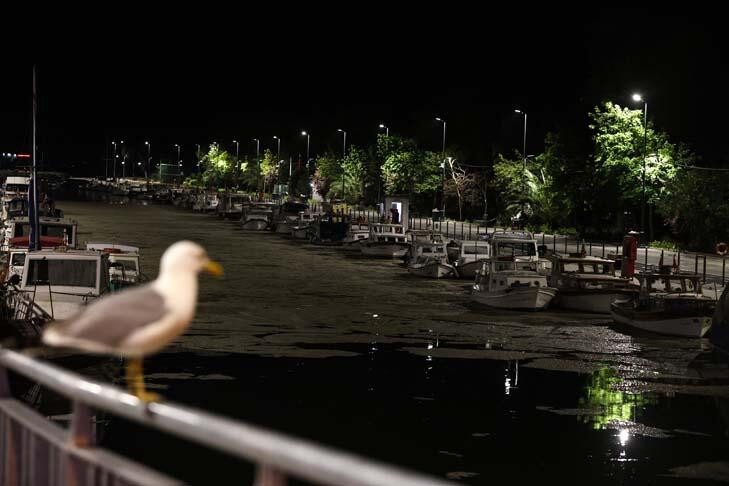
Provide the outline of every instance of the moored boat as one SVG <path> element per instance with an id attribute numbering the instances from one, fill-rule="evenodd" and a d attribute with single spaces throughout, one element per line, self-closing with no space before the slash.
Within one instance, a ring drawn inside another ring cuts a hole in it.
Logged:
<path id="1" fill-rule="evenodd" d="M 632 279 L 622 278 L 615 275 L 614 261 L 597 257 L 580 254 L 554 255 L 550 257 L 552 270 L 549 279 L 550 286 L 557 288 L 559 292 L 555 304 L 561 308 L 585 312 L 600 313 L 610 313 L 612 303 L 616 300 L 627 297 L 638 291 L 638 285 L 634 284 Z"/>
<path id="2" fill-rule="evenodd" d="M 703 337 L 711 328 L 713 315 L 716 307 L 716 301 L 702 294 L 700 276 L 694 274 L 672 273 L 647 273 L 635 275 L 640 283 L 640 289 L 637 294 L 617 300 L 611 304 L 611 317 L 617 323 L 658 334 L 689 337 Z"/>

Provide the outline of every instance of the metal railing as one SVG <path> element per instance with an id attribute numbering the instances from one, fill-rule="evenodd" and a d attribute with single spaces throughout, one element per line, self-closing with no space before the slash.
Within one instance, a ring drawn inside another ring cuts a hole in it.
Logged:
<path id="1" fill-rule="evenodd" d="M 0 478 L 3 484 L 68 484 L 72 485 L 123 484 L 178 484 L 174 480 L 141 465 L 93 446 L 94 442 L 93 410 L 102 410 L 149 427 L 171 434 L 257 464 L 255 486 L 285 486 L 287 475 L 319 484 L 337 486 L 444 486 L 450 483 L 406 471 L 248 424 L 213 415 L 199 410 L 165 402 L 145 403 L 118 388 L 96 382 L 14 351 L 0 349 L 0 435 L 2 450 L 0 461 Z M 70 399 L 73 405 L 71 424 L 67 431 L 50 422 L 11 397 L 8 382 L 8 368 Z"/>

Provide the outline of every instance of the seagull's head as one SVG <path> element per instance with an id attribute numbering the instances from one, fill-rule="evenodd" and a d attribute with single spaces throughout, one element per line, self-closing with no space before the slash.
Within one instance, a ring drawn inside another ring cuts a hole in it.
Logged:
<path id="1" fill-rule="evenodd" d="M 190 272 L 196 274 L 203 272 L 216 276 L 223 276 L 223 270 L 221 265 L 211 260 L 204 249 L 199 245 L 190 241 L 179 241 L 169 247 L 162 256 L 160 266 L 160 273 Z"/>

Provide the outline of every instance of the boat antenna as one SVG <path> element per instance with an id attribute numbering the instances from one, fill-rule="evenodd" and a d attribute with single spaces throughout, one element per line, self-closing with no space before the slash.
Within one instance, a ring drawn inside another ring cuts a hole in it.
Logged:
<path id="1" fill-rule="evenodd" d="M 29 251 L 36 251 L 41 249 L 40 243 L 38 205 L 37 168 L 36 164 L 37 158 L 36 136 L 37 134 L 37 99 L 36 76 L 36 66 L 33 64 L 33 79 L 32 108 L 33 112 L 32 117 L 33 124 L 32 141 L 32 168 L 30 184 L 28 195 L 29 199 L 29 223 L 30 229 L 29 234 L 28 247 Z"/>

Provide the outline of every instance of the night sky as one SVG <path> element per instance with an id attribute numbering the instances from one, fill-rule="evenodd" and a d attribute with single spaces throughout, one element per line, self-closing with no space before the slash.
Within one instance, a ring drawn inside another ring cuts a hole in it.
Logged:
<path id="1" fill-rule="evenodd" d="M 48 167 L 102 173 L 106 143 L 122 139 L 141 150 L 145 140 L 151 140 L 153 159 L 173 159 L 174 143 L 182 143 L 186 165 L 191 165 L 194 145 L 216 141 L 233 151 L 232 139 L 242 140 L 241 155 L 256 151 L 252 138 L 260 138 L 263 147 L 275 148 L 274 134 L 281 137 L 284 158 L 305 152 L 305 139 L 298 134 L 303 128 L 311 133 L 312 154 L 342 147 L 338 127 L 348 131 L 348 142 L 363 146 L 373 142 L 380 122 L 389 125 L 391 134 L 415 137 L 424 147 L 440 151 L 441 127 L 433 118 L 439 116 L 448 121 L 448 145 L 473 164 L 489 163 L 497 151 L 510 152 L 521 147 L 522 119 L 512 111 L 517 107 L 529 112 L 528 154 L 540 152 L 547 131 L 558 131 L 578 142 L 587 142 L 587 112 L 602 99 L 633 106 L 629 95 L 638 90 L 649 102 L 649 118 L 675 140 L 688 143 L 708 166 L 729 166 L 723 114 L 728 112 L 729 63 L 718 15 L 707 12 L 658 14 L 642 9 L 573 11 L 501 10 L 461 6 L 460 12 L 442 14 L 427 6 L 425 21 L 414 14 L 346 11 L 346 20 L 334 18 L 304 27 L 290 19 L 276 24 L 266 20 L 257 28 L 220 26 L 220 31 L 186 28 L 183 40 L 173 40 L 168 29 L 144 40 L 115 41 L 114 49 L 97 52 L 77 50 L 37 59 L 40 108 L 40 147 Z M 6 61 L 0 81 L 0 152 L 30 151 L 31 61 Z"/>

